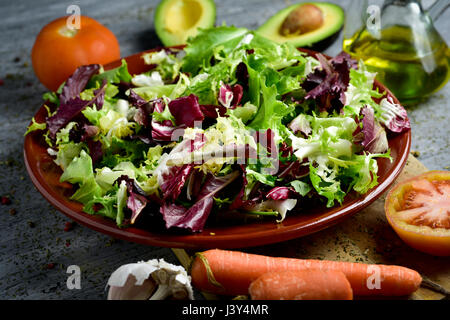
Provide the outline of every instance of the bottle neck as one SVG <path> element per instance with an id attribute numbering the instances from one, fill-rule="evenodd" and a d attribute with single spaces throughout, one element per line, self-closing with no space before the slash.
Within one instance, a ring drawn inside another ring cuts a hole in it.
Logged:
<path id="1" fill-rule="evenodd" d="M 415 3 L 419 4 L 420 0 L 387 0 L 385 3 L 385 5 L 392 5 L 405 6 L 411 3 Z"/>
<path id="2" fill-rule="evenodd" d="M 421 1 L 419 0 L 386 0 L 383 5 L 383 8 L 386 8 L 392 6 L 400 8 L 405 8 L 413 6 L 414 7 L 420 8 L 420 10 L 422 10 Z"/>
<path id="3" fill-rule="evenodd" d="M 431 5 L 432 6 L 426 10 L 428 10 L 428 14 L 431 18 L 433 20 L 437 20 L 441 15 L 444 11 L 450 7 L 450 2 L 446 0 L 437 0 Z"/>

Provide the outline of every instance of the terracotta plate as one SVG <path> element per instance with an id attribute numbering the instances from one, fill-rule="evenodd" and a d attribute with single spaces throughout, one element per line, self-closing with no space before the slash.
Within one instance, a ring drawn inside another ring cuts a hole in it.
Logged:
<path id="1" fill-rule="evenodd" d="M 342 205 L 331 208 L 320 207 L 301 213 L 295 213 L 291 212 L 281 224 L 271 221 L 261 221 L 238 225 L 225 225 L 218 227 L 208 227 L 202 233 L 192 234 L 156 233 L 134 227 L 118 228 L 113 220 L 108 219 L 83 213 L 81 204 L 68 199 L 74 191 L 71 185 L 67 183 L 60 183 L 59 178 L 62 172 L 53 162 L 51 157 L 46 153 L 46 146 L 40 131 L 36 131 L 26 136 L 24 144 L 24 153 L 25 163 L 29 174 L 34 184 L 41 194 L 57 209 L 73 220 L 92 229 L 116 238 L 147 245 L 167 247 L 190 248 L 194 249 L 207 248 L 235 248 L 248 247 L 279 242 L 307 235 L 318 231 L 335 224 L 356 213 L 367 206 L 379 197 L 393 182 L 399 174 L 406 162 L 410 147 L 411 135 L 409 131 L 389 137 L 389 144 L 391 151 L 392 163 L 387 159 L 378 159 L 379 173 L 379 184 L 365 195 L 356 197 L 347 197 Z M 126 58 L 131 74 L 136 74 L 150 70 L 149 66 L 145 65 L 139 53 Z M 42 106 L 35 115 L 35 119 L 39 122 L 43 122 L 46 115 L 46 109 Z M 105 70 L 120 66 L 120 60 L 105 66 Z M 381 91 L 389 91 L 377 81 L 374 86 L 379 87 Z M 307 51 L 310 55 L 315 53 Z"/>

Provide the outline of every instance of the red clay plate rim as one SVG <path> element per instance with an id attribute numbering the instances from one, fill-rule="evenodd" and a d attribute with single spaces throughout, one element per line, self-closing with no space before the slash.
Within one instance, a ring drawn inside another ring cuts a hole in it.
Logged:
<path id="1" fill-rule="evenodd" d="M 47 182 L 44 176 L 40 174 L 38 168 L 40 164 L 33 154 L 33 134 L 27 135 L 24 142 L 24 157 L 26 168 L 33 183 L 42 196 L 57 209 L 73 220 L 96 231 L 109 235 L 116 238 L 141 244 L 154 246 L 193 249 L 210 248 L 239 248 L 256 246 L 280 242 L 311 234 L 336 224 L 355 214 L 372 203 L 388 189 L 398 176 L 406 163 L 411 145 L 411 131 L 409 130 L 393 137 L 389 140 L 389 144 L 395 140 L 395 145 L 400 147 L 397 151 L 397 157 L 388 169 L 386 174 L 379 177 L 380 183 L 366 194 L 349 201 L 342 206 L 328 209 L 304 222 L 295 223 L 290 225 L 285 225 L 296 217 L 288 217 L 280 224 L 273 222 L 254 223 L 220 229 L 220 233 L 225 232 L 225 234 L 209 234 L 217 229 L 205 229 L 202 233 L 186 235 L 162 234 L 153 233 L 145 230 L 132 227 L 124 228 L 117 227 L 114 220 L 88 214 L 71 208 L 75 205 L 80 205 L 58 194 Z M 138 69 L 144 65 L 139 57 L 143 54 L 139 53 L 125 58 L 129 62 L 137 59 Z M 120 61 L 116 61 L 105 66 L 105 70 L 120 65 Z M 378 83 L 376 84 L 393 96 L 391 92 L 383 86 Z M 232 232 L 227 234 L 226 229 L 233 230 L 240 230 L 239 233 Z M 42 105 L 36 115 L 45 110 Z M 309 50 L 303 50 L 310 54 L 315 53 Z M 394 147 L 390 145 L 391 151 Z"/>

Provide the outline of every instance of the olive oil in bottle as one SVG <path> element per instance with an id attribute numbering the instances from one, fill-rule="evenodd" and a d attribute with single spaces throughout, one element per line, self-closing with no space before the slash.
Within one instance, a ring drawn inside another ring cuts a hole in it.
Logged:
<path id="1" fill-rule="evenodd" d="M 419 102 L 438 90 L 449 80 L 449 63 L 450 57 L 448 48 L 441 36 L 433 29 L 429 30 L 414 30 L 406 26 L 394 25 L 381 30 L 381 36 L 376 38 L 365 29 L 344 40 L 343 49 L 355 58 L 363 60 L 370 72 L 377 72 L 376 78 L 392 91 L 401 102 L 407 105 Z"/>

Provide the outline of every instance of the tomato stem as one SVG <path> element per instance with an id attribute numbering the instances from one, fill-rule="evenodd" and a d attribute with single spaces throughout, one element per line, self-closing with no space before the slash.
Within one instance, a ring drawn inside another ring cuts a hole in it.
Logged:
<path id="1" fill-rule="evenodd" d="M 73 37 L 77 34 L 78 30 L 74 28 L 71 28 L 67 26 L 62 26 L 58 31 L 60 34 L 66 37 L 72 38 Z"/>

